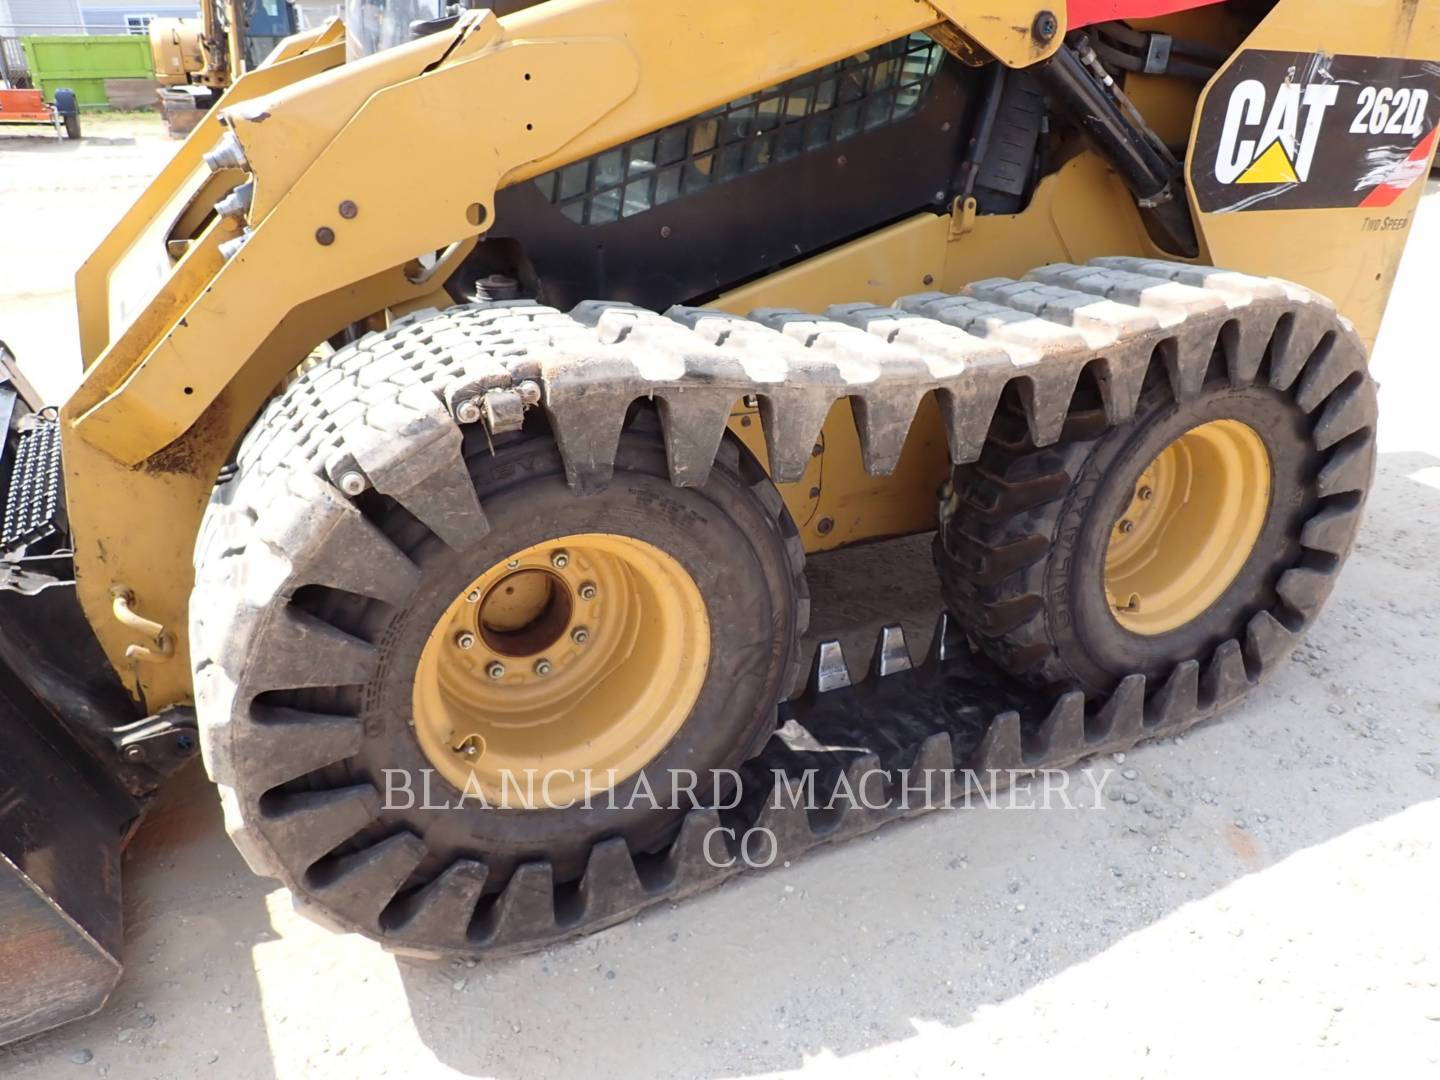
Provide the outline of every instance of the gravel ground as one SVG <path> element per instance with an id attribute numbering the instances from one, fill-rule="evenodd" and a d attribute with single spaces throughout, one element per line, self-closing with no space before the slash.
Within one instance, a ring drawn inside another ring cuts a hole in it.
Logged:
<path id="1" fill-rule="evenodd" d="M 1325 617 L 1287 668 L 1222 721 L 1089 767 L 1112 770 L 1101 810 L 1033 812 L 979 809 L 931 815 L 537 956 L 480 965 L 400 962 L 360 938 L 335 936 L 293 915 L 285 892 L 250 875 L 224 835 L 213 793 L 198 768 L 179 776 L 147 820 L 126 857 L 127 976 L 101 1015 L 0 1051 L 4 1076 L 239 1077 L 666 1075 L 751 1076 L 795 1072 L 832 1076 L 1013 1075 L 1028 1067 L 1107 1077 L 1236 1074 L 1435 1076 L 1440 1069 L 1440 774 L 1437 636 L 1440 631 L 1440 435 L 1431 415 L 1440 385 L 1425 319 L 1440 251 L 1440 199 L 1424 203 L 1374 364 L 1382 383 L 1381 471 L 1360 543 Z M 128 119 L 101 126 L 79 145 L 0 135 L 0 215 L 5 243 L 0 330 L 47 393 L 62 395 L 78 371 L 68 278 L 96 238 L 173 148 L 153 124 Z M 861 658 L 876 627 L 901 611 L 912 626 L 929 625 L 934 583 L 924 542 L 911 540 L 814 561 L 813 585 L 840 594 L 818 612 L 816 632 L 841 635 Z M 878 579 L 889 583 L 888 609 L 844 590 Z"/>

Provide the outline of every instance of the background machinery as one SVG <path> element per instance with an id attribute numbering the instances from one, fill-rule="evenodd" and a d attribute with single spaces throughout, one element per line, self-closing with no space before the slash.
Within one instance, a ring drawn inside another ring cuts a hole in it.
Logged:
<path id="1" fill-rule="evenodd" d="M 764 862 L 866 831 L 967 789 L 1177 731 L 1231 705 L 1276 667 L 1317 614 L 1351 548 L 1374 467 L 1375 394 L 1365 365 L 1434 148 L 1440 13 L 1428 0 L 1335 4 L 1177 0 L 890 0 L 679 5 L 663 0 L 560 0 L 424 17 L 415 38 L 371 54 L 336 21 L 289 38 L 232 86 L 76 276 L 85 380 L 67 403 L 44 409 L 12 374 L 2 387 L 0 582 L 4 782 L 0 1037 L 16 1037 L 97 1007 L 119 974 L 118 850 L 152 791 L 199 746 L 240 852 L 318 918 L 408 952 L 505 956 L 600 928 Z M 804 562 L 846 545 L 932 530 L 941 616 L 923 659 L 889 627 L 863 678 L 832 641 L 801 656 L 812 603 Z"/>
<path id="2" fill-rule="evenodd" d="M 163 114 L 171 135 L 182 136 L 193 128 L 205 110 L 212 106 L 227 87 L 245 71 L 256 67 L 280 41 L 299 30 L 297 13 L 289 0 L 200 0 L 200 19 L 153 18 L 147 28 Z"/>

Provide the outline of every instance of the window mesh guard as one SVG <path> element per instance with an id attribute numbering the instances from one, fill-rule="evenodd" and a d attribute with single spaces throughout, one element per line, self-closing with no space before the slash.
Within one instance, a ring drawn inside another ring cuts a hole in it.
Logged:
<path id="1" fill-rule="evenodd" d="M 546 199 L 577 224 L 602 225 L 635 215 L 869 130 L 904 119 L 918 107 L 943 59 L 942 48 L 925 34 L 916 34 L 883 45 L 710 110 L 692 118 L 535 178 Z"/>

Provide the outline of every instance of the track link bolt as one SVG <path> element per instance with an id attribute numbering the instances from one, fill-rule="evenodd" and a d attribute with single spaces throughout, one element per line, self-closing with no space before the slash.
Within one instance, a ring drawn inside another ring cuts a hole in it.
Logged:
<path id="1" fill-rule="evenodd" d="M 1137 493 L 1138 498 L 1142 501 L 1148 501 L 1154 498 L 1154 492 L 1152 488 L 1148 486 L 1142 486 Z"/>
<path id="2" fill-rule="evenodd" d="M 504 665 L 497 661 L 489 663 L 486 669 L 487 676 L 492 680 L 500 680 L 505 676 L 506 672 Z"/>
<path id="3" fill-rule="evenodd" d="M 542 658 L 537 660 L 534 666 L 534 671 L 537 676 L 543 678 L 549 676 L 553 670 L 551 662 L 548 659 Z"/>
<path id="4" fill-rule="evenodd" d="M 569 565 L 569 557 L 567 552 L 561 550 L 553 553 L 551 557 L 552 565 L 557 569 L 563 569 Z"/>
<path id="5" fill-rule="evenodd" d="M 583 626 L 577 626 L 572 630 L 571 635 L 572 641 L 578 645 L 584 645 L 589 641 L 590 634 L 587 628 Z"/>
<path id="6" fill-rule="evenodd" d="M 1120 522 L 1118 527 L 1120 532 L 1123 534 L 1131 533 L 1135 527 L 1134 522 L 1128 519 L 1125 519 Z"/>
<path id="7" fill-rule="evenodd" d="M 456 635 L 455 642 L 456 646 L 463 650 L 468 650 L 474 647 L 476 642 L 476 638 L 474 634 L 468 631 L 462 631 Z"/>
<path id="8" fill-rule="evenodd" d="M 595 599 L 598 595 L 598 589 L 592 582 L 586 582 L 581 585 L 578 592 L 582 600 L 591 601 Z"/>

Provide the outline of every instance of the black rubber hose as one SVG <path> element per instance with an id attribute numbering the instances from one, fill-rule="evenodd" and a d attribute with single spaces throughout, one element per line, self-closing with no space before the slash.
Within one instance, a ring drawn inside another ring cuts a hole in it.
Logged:
<path id="1" fill-rule="evenodd" d="M 1074 49 L 1065 44 L 1051 59 L 1037 66 L 1035 71 L 1060 110 L 1078 127 L 1118 173 L 1139 202 L 1168 237 L 1176 254 L 1195 255 L 1198 251 L 1197 240 L 1175 171 L 1151 137 L 1123 112 L 1118 101 L 1091 72 Z"/>
<path id="2" fill-rule="evenodd" d="M 1007 70 L 1003 64 L 991 64 L 990 77 L 979 120 L 970 139 L 966 158 L 960 169 L 960 193 L 963 198 L 973 194 L 977 177 L 984 162 L 993 134 L 995 123 L 1003 97 Z"/>

